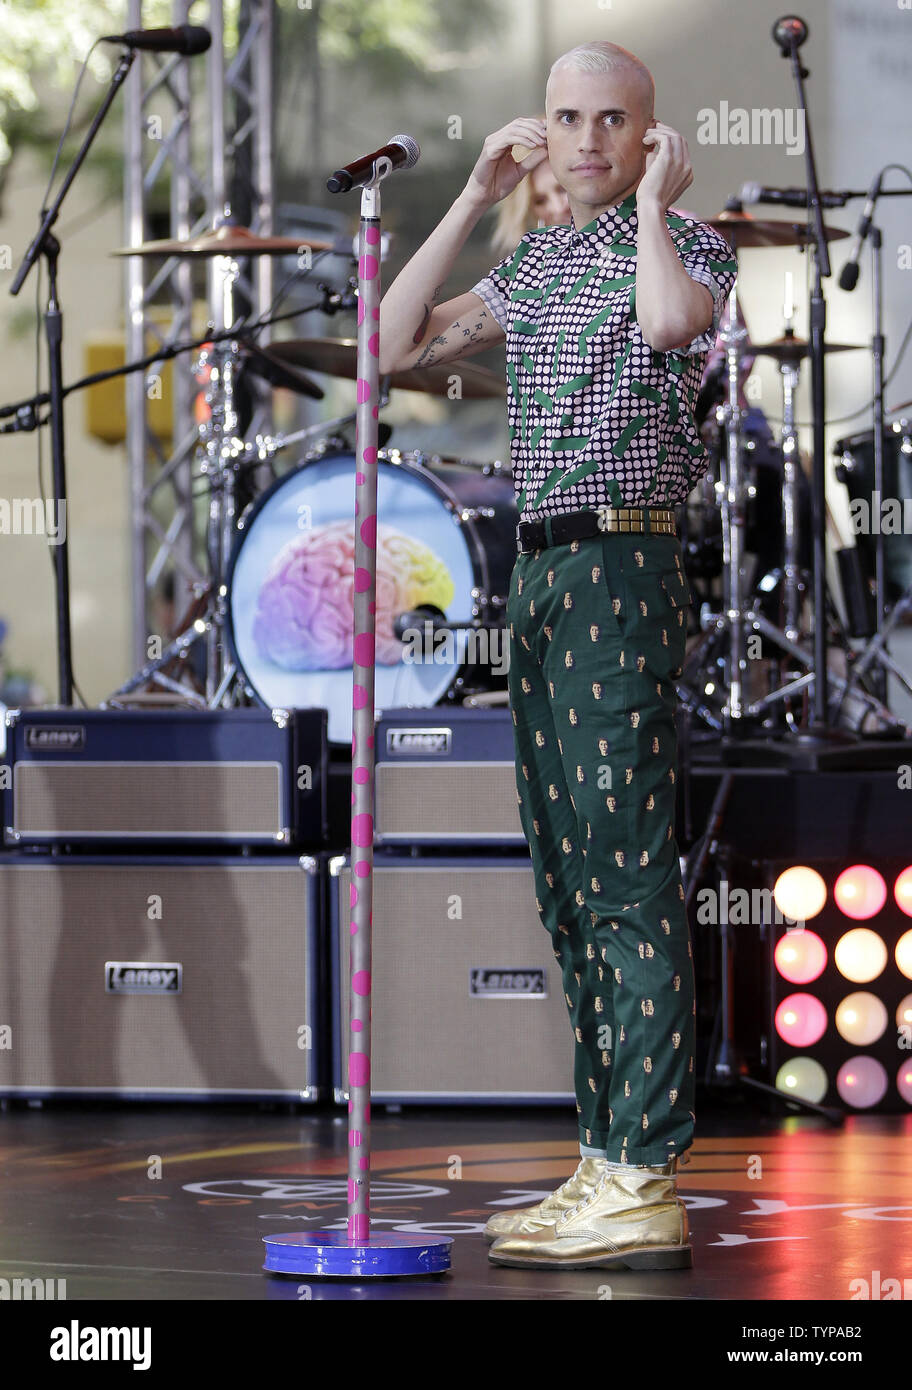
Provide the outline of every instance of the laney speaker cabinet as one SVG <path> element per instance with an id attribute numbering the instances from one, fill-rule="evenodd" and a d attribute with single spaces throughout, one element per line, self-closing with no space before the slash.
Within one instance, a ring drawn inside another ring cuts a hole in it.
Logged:
<path id="1" fill-rule="evenodd" d="M 376 1101 L 428 1103 L 561 1103 L 573 1101 L 573 1037 L 559 970 L 549 938 L 537 914 L 531 865 L 526 860 L 375 859 L 372 952 L 372 1095 Z M 346 1100 L 349 1003 L 349 910 L 351 874 L 347 858 L 330 860 L 330 890 L 335 999 L 334 1066 L 336 1100 Z"/>
<path id="2" fill-rule="evenodd" d="M 80 710 L 68 709 L 8 711 L 8 761 L 12 768 L 11 816 L 4 828 L 7 844 L 24 845 L 110 842 L 180 844 L 189 841 L 231 844 L 294 844 L 315 850 L 326 842 L 326 712 L 322 710 Z"/>
<path id="3" fill-rule="evenodd" d="M 285 1099 L 305 1101 L 317 1099 L 323 1030 L 317 940 L 321 915 L 318 864 L 313 858 L 182 862 L 165 859 L 71 859 L 10 855 L 0 861 L 0 1024 L 8 1031 L 0 1055 L 0 1094 L 29 1096 L 78 1095 L 151 1099 Z"/>
<path id="4" fill-rule="evenodd" d="M 506 709 L 437 708 L 429 710 L 388 710 L 378 721 L 376 743 L 376 797 L 375 834 L 377 844 L 420 843 L 525 844 L 518 812 L 511 713 Z"/>

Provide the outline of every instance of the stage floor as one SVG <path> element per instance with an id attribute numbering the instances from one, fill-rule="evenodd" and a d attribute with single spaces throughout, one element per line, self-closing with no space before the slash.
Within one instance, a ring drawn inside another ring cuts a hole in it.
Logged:
<path id="1" fill-rule="evenodd" d="M 372 1215 L 377 1226 L 454 1236 L 451 1273 L 435 1278 L 371 1282 L 370 1297 L 382 1300 L 790 1300 L 847 1300 L 860 1295 L 858 1282 L 912 1276 L 912 1116 L 850 1116 L 840 1130 L 815 1117 L 767 1116 L 735 1103 L 700 1107 L 698 1138 L 678 1182 L 693 1228 L 694 1268 L 688 1272 L 528 1271 L 491 1266 L 481 1229 L 491 1212 L 532 1204 L 571 1173 L 578 1159 L 571 1110 L 411 1110 L 390 1114 L 375 1108 Z M 345 1127 L 340 1110 L 324 1106 L 319 1112 L 231 1107 L 47 1104 L 39 1110 L 14 1101 L 0 1115 L 0 1279 L 66 1280 L 66 1300 L 299 1300 L 303 1278 L 264 1274 L 262 1236 L 310 1228 L 345 1229 Z M 329 1300 L 365 1297 L 365 1286 L 312 1281 L 303 1296 Z"/>

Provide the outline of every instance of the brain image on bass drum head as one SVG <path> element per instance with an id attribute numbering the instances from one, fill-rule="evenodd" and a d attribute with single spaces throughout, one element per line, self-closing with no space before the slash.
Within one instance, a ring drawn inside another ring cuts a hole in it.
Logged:
<path id="1" fill-rule="evenodd" d="M 352 733 L 355 455 L 339 454 L 310 461 L 280 479 L 252 508 L 234 553 L 229 584 L 229 627 L 234 655 L 255 697 L 270 707 L 325 707 L 330 741 L 350 744 Z M 421 643 L 417 635 L 401 640 L 392 626 L 400 614 L 423 607 L 444 614 L 448 622 L 471 625 L 478 567 L 470 531 L 454 523 L 454 509 L 441 485 L 427 471 L 378 457 L 378 491 L 375 709 L 434 706 L 451 686 L 465 652 L 466 636 L 453 636 L 448 643 Z"/>

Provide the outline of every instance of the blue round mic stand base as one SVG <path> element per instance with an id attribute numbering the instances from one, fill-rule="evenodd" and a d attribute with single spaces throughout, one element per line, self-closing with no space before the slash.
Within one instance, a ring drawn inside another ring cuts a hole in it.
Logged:
<path id="1" fill-rule="evenodd" d="M 346 1231 L 317 1230 L 265 1236 L 266 1258 L 263 1268 L 265 1272 L 336 1278 L 396 1277 L 439 1274 L 450 1270 L 450 1249 L 452 1237 L 424 1236 L 412 1233 L 371 1232 L 365 1240 L 350 1242 Z"/>

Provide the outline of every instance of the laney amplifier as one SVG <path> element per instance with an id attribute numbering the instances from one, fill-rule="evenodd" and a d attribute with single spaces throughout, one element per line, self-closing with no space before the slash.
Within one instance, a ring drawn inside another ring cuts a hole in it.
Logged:
<path id="1" fill-rule="evenodd" d="M 310 1101 L 318 1098 L 326 1023 L 321 1014 L 325 994 L 318 951 L 322 877 L 316 859 L 175 860 L 131 857 L 66 859 L 8 854 L 0 862 L 0 1023 L 7 1040 L 0 1047 L 0 1094 L 28 1096 L 77 1095 L 148 1099 L 284 1099 Z"/>
<path id="2" fill-rule="evenodd" d="M 4 833 L 7 844 L 26 845 L 108 842 L 179 844 L 189 841 L 246 845 L 294 845 L 315 850 L 325 843 L 327 815 L 327 715 L 325 710 L 80 710 L 61 708 L 7 712 L 7 761 L 12 770 L 12 793 L 7 797 Z"/>
<path id="3" fill-rule="evenodd" d="M 573 1038 L 559 967 L 537 912 L 532 871 L 528 860 L 390 859 L 374 861 L 373 882 L 371 1090 L 379 1102 L 556 1104 L 573 1101 Z M 331 859 L 329 890 L 334 1011 L 333 1076 L 336 1101 L 346 1100 L 349 1005 L 349 912 L 351 873 L 347 858 Z"/>
<path id="4" fill-rule="evenodd" d="M 427 710 L 413 709 L 386 711 L 377 722 L 375 836 L 377 844 L 418 843 L 525 844 L 517 803 L 512 722 L 509 709 L 436 708 Z"/>

